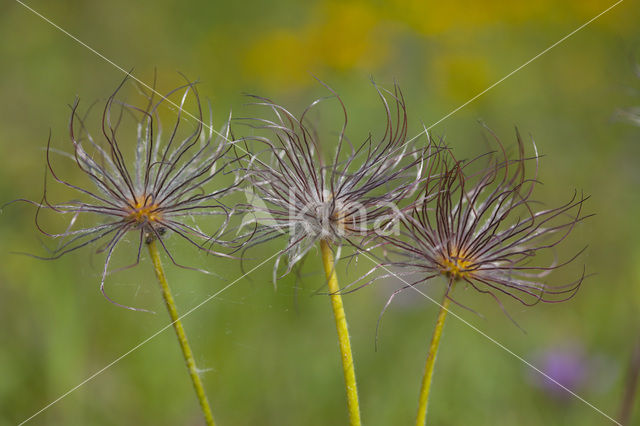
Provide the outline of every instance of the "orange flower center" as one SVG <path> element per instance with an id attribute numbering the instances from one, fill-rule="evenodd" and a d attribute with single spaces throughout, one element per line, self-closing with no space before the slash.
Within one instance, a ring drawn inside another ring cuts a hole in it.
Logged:
<path id="1" fill-rule="evenodd" d="M 474 262 L 470 259 L 465 258 L 464 253 L 454 253 L 454 254 L 441 260 L 442 267 L 439 272 L 455 280 L 467 278 L 472 272 L 471 268 Z"/>
<path id="2" fill-rule="evenodd" d="M 340 211 L 336 210 L 330 217 L 330 219 L 340 230 L 345 231 L 349 223 L 349 217 L 345 214 Z"/>
<path id="3" fill-rule="evenodd" d="M 129 214 L 126 218 L 139 224 L 149 222 L 153 222 L 157 221 L 160 217 L 160 213 L 157 211 L 158 205 L 152 202 L 150 197 L 143 196 L 135 199 L 133 203 L 133 208 L 129 208 Z"/>

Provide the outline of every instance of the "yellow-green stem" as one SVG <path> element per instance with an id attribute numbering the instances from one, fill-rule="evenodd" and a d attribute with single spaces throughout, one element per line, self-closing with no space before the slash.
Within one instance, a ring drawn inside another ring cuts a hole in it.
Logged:
<path id="1" fill-rule="evenodd" d="M 445 320 L 448 312 L 448 308 L 450 301 L 447 291 L 444 296 L 433 333 L 427 358 L 420 393 L 416 426 L 424 426 L 426 423 L 427 408 L 430 388 L 433 374 L 436 357 Z"/>
<path id="2" fill-rule="evenodd" d="M 168 284 L 163 268 L 155 240 L 152 240 L 148 245 L 149 254 L 153 263 L 157 278 L 162 290 L 162 294 L 180 345 L 189 373 L 207 424 L 209 426 L 214 426 L 214 421 L 210 406 L 206 396 L 202 382 L 197 370 L 194 358 L 183 327 L 178 314 L 173 297 Z"/>
<path id="3" fill-rule="evenodd" d="M 335 266 L 333 254 L 329 245 L 325 240 L 321 240 L 320 243 L 324 268 L 327 280 L 338 336 L 344 376 L 350 422 L 350 426 L 360 426 L 361 424 L 355 372 L 346 318 L 339 287 Z"/>

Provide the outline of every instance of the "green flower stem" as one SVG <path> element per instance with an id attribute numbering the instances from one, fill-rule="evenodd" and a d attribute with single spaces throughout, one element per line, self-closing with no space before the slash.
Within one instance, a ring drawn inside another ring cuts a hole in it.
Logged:
<path id="1" fill-rule="evenodd" d="M 430 388 L 433 374 L 436 357 L 445 320 L 447 315 L 450 302 L 447 291 L 444 296 L 433 333 L 427 358 L 420 393 L 416 426 L 424 426 L 426 423 L 427 408 Z"/>
<path id="2" fill-rule="evenodd" d="M 360 426 L 361 424 L 358 396 L 354 366 L 346 318 L 335 268 L 335 264 L 333 254 L 327 241 L 321 239 L 320 243 L 324 268 L 327 280 L 337 331 L 342 361 L 350 422 L 350 426 Z"/>
<path id="3" fill-rule="evenodd" d="M 194 358 L 183 327 L 178 314 L 173 297 L 168 284 L 163 268 L 155 240 L 148 243 L 148 248 L 158 281 L 161 287 L 164 300 L 181 347 L 184 359 L 193 383 L 194 388 L 208 426 L 214 426 L 214 421 L 210 406 L 206 396 L 202 382 L 197 370 Z"/>

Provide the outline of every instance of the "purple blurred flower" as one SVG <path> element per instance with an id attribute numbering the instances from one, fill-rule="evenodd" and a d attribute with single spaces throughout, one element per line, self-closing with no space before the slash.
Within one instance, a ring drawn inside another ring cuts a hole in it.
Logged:
<path id="1" fill-rule="evenodd" d="M 604 391 L 610 387 L 617 374 L 618 368 L 607 358 L 599 354 L 590 354 L 580 342 L 570 342 L 548 348 L 534 356 L 535 364 L 546 374 L 563 386 L 575 392 L 594 391 Z M 545 393 L 550 397 L 564 402 L 572 398 L 571 394 L 557 384 L 542 375 L 532 371 L 529 378 L 531 384 Z"/>
<path id="2" fill-rule="evenodd" d="M 538 365 L 545 373 L 564 386 L 572 390 L 577 390 L 583 388 L 587 380 L 588 375 L 589 363 L 588 359 L 580 345 L 574 344 L 550 348 L 539 355 Z M 555 398 L 567 398 L 571 395 L 555 383 L 545 377 L 537 374 L 533 380 L 533 384 Z"/>

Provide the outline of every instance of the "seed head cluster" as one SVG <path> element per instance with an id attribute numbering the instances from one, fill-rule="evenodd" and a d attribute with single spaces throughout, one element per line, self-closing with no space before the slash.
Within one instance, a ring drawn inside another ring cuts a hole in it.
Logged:
<path id="1" fill-rule="evenodd" d="M 379 267 L 393 266 L 400 276 L 419 276 L 404 289 L 444 276 L 449 290 L 459 282 L 497 300 L 503 295 L 527 305 L 571 299 L 584 279 L 584 271 L 575 281 L 555 286 L 546 281 L 547 274 L 573 261 L 577 255 L 558 261 L 556 248 L 586 216 L 581 213 L 586 197 L 576 193 L 560 207 L 545 208 L 531 198 L 537 184 L 538 156 L 534 143 L 534 154 L 527 158 L 522 138 L 517 134 L 517 155 L 513 159 L 496 136 L 497 150 L 468 161 L 458 161 L 442 141 L 434 143 L 429 134 L 423 148 L 407 139 L 408 123 L 404 96 L 397 85 L 390 91 L 376 87 L 384 123 L 382 132 L 357 138 L 363 141 L 354 145 L 347 135 L 347 110 L 341 98 L 329 87 L 331 96 L 315 101 L 298 116 L 267 98 L 253 96 L 260 115 L 237 119 L 251 134 L 233 138 L 229 119 L 218 133 L 202 123 L 203 113 L 196 86 L 189 82 L 163 96 L 145 94 L 145 106 L 133 106 L 118 98 L 122 85 L 108 98 L 103 110 L 101 136 L 95 137 L 87 130 L 86 119 L 78 114 L 78 102 L 73 104 L 69 129 L 73 152 L 70 157 L 93 185 L 75 184 L 62 178 L 54 168 L 51 156 L 57 152 L 47 144 L 47 169 L 53 179 L 81 198 L 63 203 L 50 203 L 46 187 L 35 218 L 40 231 L 60 241 L 49 258 L 58 258 L 64 254 L 95 243 L 106 256 L 101 281 L 102 293 L 113 252 L 129 233 L 137 236 L 137 265 L 144 242 L 159 241 L 170 260 L 179 265 L 164 243 L 165 235 L 175 234 L 206 253 L 224 256 L 283 236 L 288 242 L 278 253 L 273 275 L 275 282 L 282 258 L 286 260 L 285 275 L 322 239 L 336 248 L 339 259 L 341 246 L 348 245 L 357 253 L 383 245 L 388 257 Z M 343 119 L 335 132 L 312 125 L 310 116 L 322 105 L 333 105 Z M 44 209 L 70 217 L 66 230 L 58 234 L 45 231 L 39 216 Z M 222 199 L 238 189 L 247 194 L 247 203 L 228 207 Z M 176 114 L 169 129 L 162 129 L 159 107 L 168 106 Z M 213 233 L 201 229 L 203 219 L 213 216 L 216 221 Z M 196 108 L 195 120 L 187 120 L 186 105 Z M 236 213 L 242 213 L 242 223 L 228 228 Z M 98 218 L 90 226 L 80 226 L 83 217 Z M 533 177 L 524 173 L 527 165 L 534 165 Z M 237 230 L 234 238 L 226 240 L 229 229 Z M 126 123 L 132 121 L 134 130 L 129 132 Z"/>

